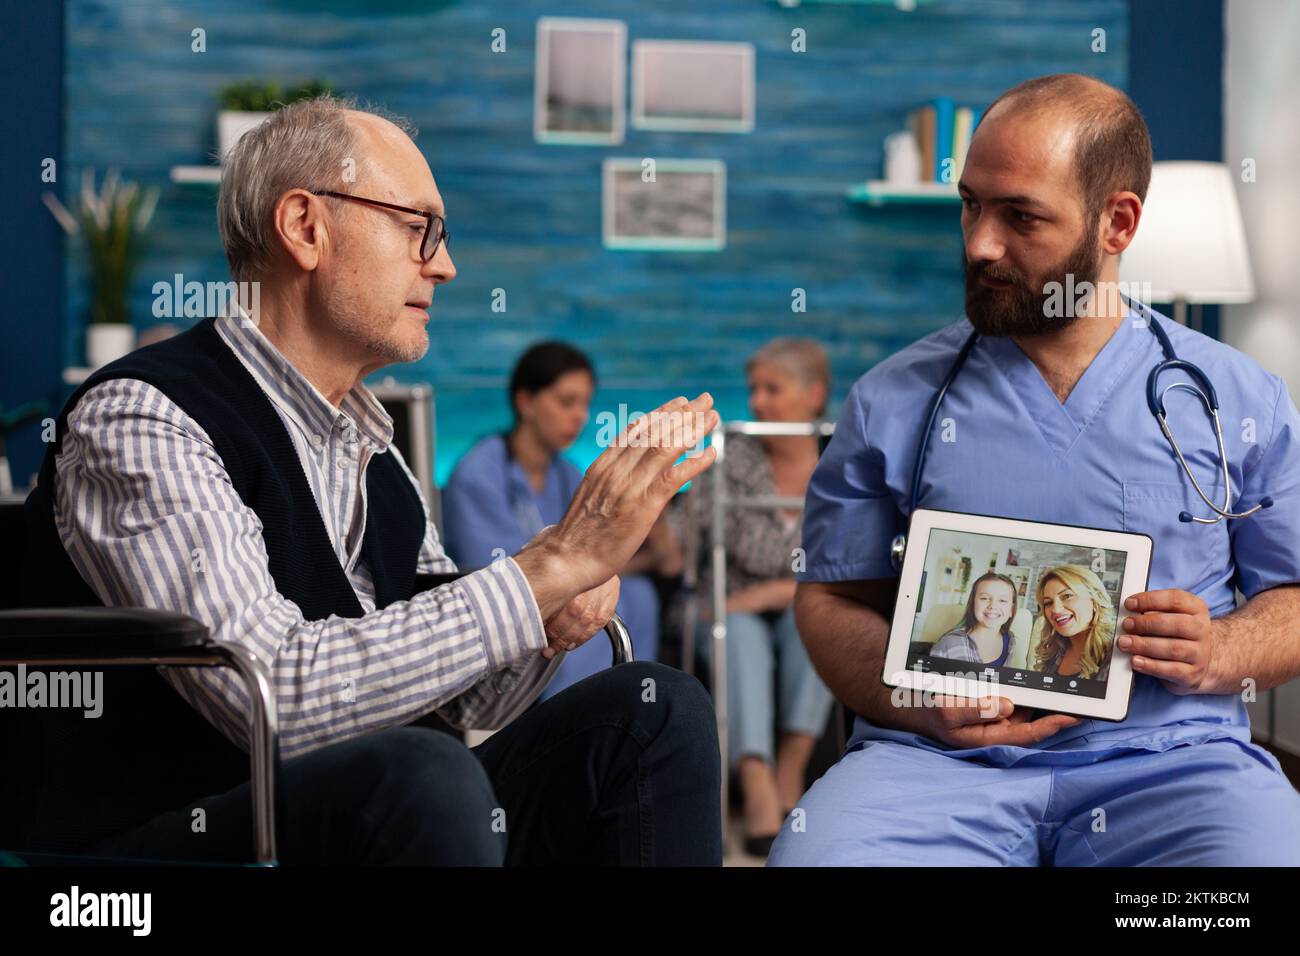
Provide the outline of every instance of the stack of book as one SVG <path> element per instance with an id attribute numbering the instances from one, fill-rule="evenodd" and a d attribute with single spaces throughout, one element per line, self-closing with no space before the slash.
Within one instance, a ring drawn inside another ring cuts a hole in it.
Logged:
<path id="1" fill-rule="evenodd" d="M 912 111 L 908 116 L 908 128 L 915 136 L 921 156 L 921 180 L 955 185 L 960 175 L 973 131 L 982 113 L 979 109 L 963 106 L 957 108 L 951 98 L 939 97 Z"/>

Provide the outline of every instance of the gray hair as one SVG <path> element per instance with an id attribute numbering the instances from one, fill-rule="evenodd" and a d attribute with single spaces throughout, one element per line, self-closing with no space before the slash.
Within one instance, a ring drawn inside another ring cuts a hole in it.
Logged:
<path id="1" fill-rule="evenodd" d="M 280 107 L 264 122 L 241 137 L 226 156 L 217 209 L 218 227 L 232 276 L 237 282 L 250 281 L 269 268 L 274 244 L 273 212 L 282 194 L 294 188 L 345 190 L 343 176 L 347 160 L 356 161 L 356 132 L 345 116 L 348 110 L 362 110 L 354 98 L 338 98 L 327 94 Z M 417 131 L 405 120 L 368 105 L 364 110 L 384 117 L 413 137 Z"/>
<path id="2" fill-rule="evenodd" d="M 750 357 L 746 363 L 745 368 L 747 375 L 760 363 L 773 365 L 790 375 L 804 386 L 823 385 L 829 398 L 831 379 L 830 365 L 826 353 L 820 344 L 810 338 L 788 337 L 778 337 L 769 341 Z M 816 414 L 820 417 L 825 414 L 826 404 L 825 399 Z"/>

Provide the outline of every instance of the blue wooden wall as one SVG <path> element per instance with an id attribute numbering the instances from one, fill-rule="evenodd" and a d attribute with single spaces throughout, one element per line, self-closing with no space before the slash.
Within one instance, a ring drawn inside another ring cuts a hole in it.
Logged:
<path id="1" fill-rule="evenodd" d="M 459 279 L 439 292 L 430 326 L 432 347 L 421 363 L 387 370 L 401 379 L 431 379 L 439 392 L 439 482 L 472 438 L 507 422 L 504 380 L 518 352 L 539 337 L 564 337 L 592 353 L 602 382 L 593 411 L 647 408 L 672 394 L 710 388 L 730 417 L 746 414 L 742 360 L 771 335 L 799 333 L 822 340 L 833 358 L 836 402 L 875 361 L 961 314 L 960 243 L 957 207 L 868 210 L 844 200 L 848 185 L 881 174 L 881 142 L 917 103 L 940 94 L 981 106 L 1024 77 L 1075 70 L 1127 85 L 1129 4 L 1124 0 L 942 0 L 907 14 L 887 6 L 808 5 L 790 10 L 768 0 L 517 0 L 477 3 L 383 0 L 331 4 L 290 0 L 67 0 L 64 186 L 78 182 L 81 166 L 120 166 L 128 176 L 164 187 L 151 252 L 139 272 L 134 300 L 137 326 L 152 325 L 150 286 L 179 272 L 198 280 L 226 278 L 214 217 L 215 189 L 169 184 L 171 165 L 203 163 L 214 148 L 215 93 L 230 80 L 254 77 L 290 81 L 318 77 L 411 118 L 448 205 Z M 535 22 L 542 15 L 610 17 L 627 21 L 629 38 L 744 39 L 757 47 L 757 123 L 752 135 L 653 133 L 630 129 L 621 147 L 541 146 L 531 139 Z M 728 246 L 721 254 L 607 252 L 600 244 L 600 163 L 607 156 L 720 158 L 728 165 Z M 67 364 L 80 364 L 86 295 L 76 262 L 67 268 L 64 348 Z M 573 455 L 582 464 L 594 457 L 595 420 Z M 791 313 L 791 289 L 806 289 L 807 313 Z M 191 53 L 191 29 L 206 29 L 207 52 Z M 507 53 L 491 52 L 491 30 L 507 30 Z M 506 289 L 508 312 L 491 312 L 492 289 Z M 791 30 L 806 30 L 807 52 L 791 52 Z M 1095 28 L 1106 30 L 1106 53 L 1090 51 Z"/>
<path id="2" fill-rule="evenodd" d="M 44 401 L 51 415 L 62 401 L 59 371 L 63 367 L 62 274 L 62 232 L 41 202 L 41 192 L 52 187 L 41 180 L 45 159 L 62 159 L 63 7 L 59 4 L 15 4 L 4 10 L 4 29 L 0 31 L 0 70 L 7 96 L 7 113 L 0 136 L 0 298 L 6 304 L 0 315 L 0 406 L 7 411 L 34 401 Z M 15 486 L 26 488 L 45 451 L 39 420 L 9 434 L 6 445 Z"/>

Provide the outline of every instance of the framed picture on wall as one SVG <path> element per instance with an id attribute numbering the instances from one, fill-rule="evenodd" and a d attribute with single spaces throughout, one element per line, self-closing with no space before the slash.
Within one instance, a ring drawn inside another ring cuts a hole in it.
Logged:
<path id="1" fill-rule="evenodd" d="M 718 251 L 726 246 L 726 165 L 717 160 L 610 158 L 603 163 L 603 243 L 608 249 L 674 251 Z"/>
<path id="2" fill-rule="evenodd" d="M 625 135 L 626 25 L 622 21 L 591 19 L 542 17 L 537 22 L 535 73 L 534 136 L 539 143 L 607 145 L 622 143 Z"/>
<path id="3" fill-rule="evenodd" d="M 753 131 L 755 110 L 755 55 L 752 43 L 651 40 L 636 40 L 632 46 L 632 123 L 638 129 L 744 133 Z"/>

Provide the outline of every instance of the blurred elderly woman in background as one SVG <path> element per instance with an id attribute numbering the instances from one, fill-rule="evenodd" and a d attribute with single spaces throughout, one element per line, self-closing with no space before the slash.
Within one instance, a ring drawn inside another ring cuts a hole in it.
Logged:
<path id="1" fill-rule="evenodd" d="M 812 667 L 796 628 L 793 611 L 795 550 L 800 547 L 802 510 L 731 508 L 724 534 L 727 559 L 726 603 L 729 760 L 738 775 L 744 802 L 746 852 L 765 856 L 784 819 L 803 793 L 807 764 L 828 717 L 832 697 Z M 829 364 L 823 348 L 810 339 L 778 338 L 765 345 L 746 364 L 752 418 L 766 422 L 808 422 L 823 418 L 830 390 Z M 723 466 L 730 495 L 737 497 L 772 496 L 803 498 L 820 453 L 817 436 L 756 436 L 728 435 Z M 705 473 L 671 515 L 676 534 L 700 533 L 708 542 L 713 473 Z M 695 641 L 706 666 L 711 655 L 712 585 L 708 553 L 703 553 L 698 590 L 701 612 Z"/>

